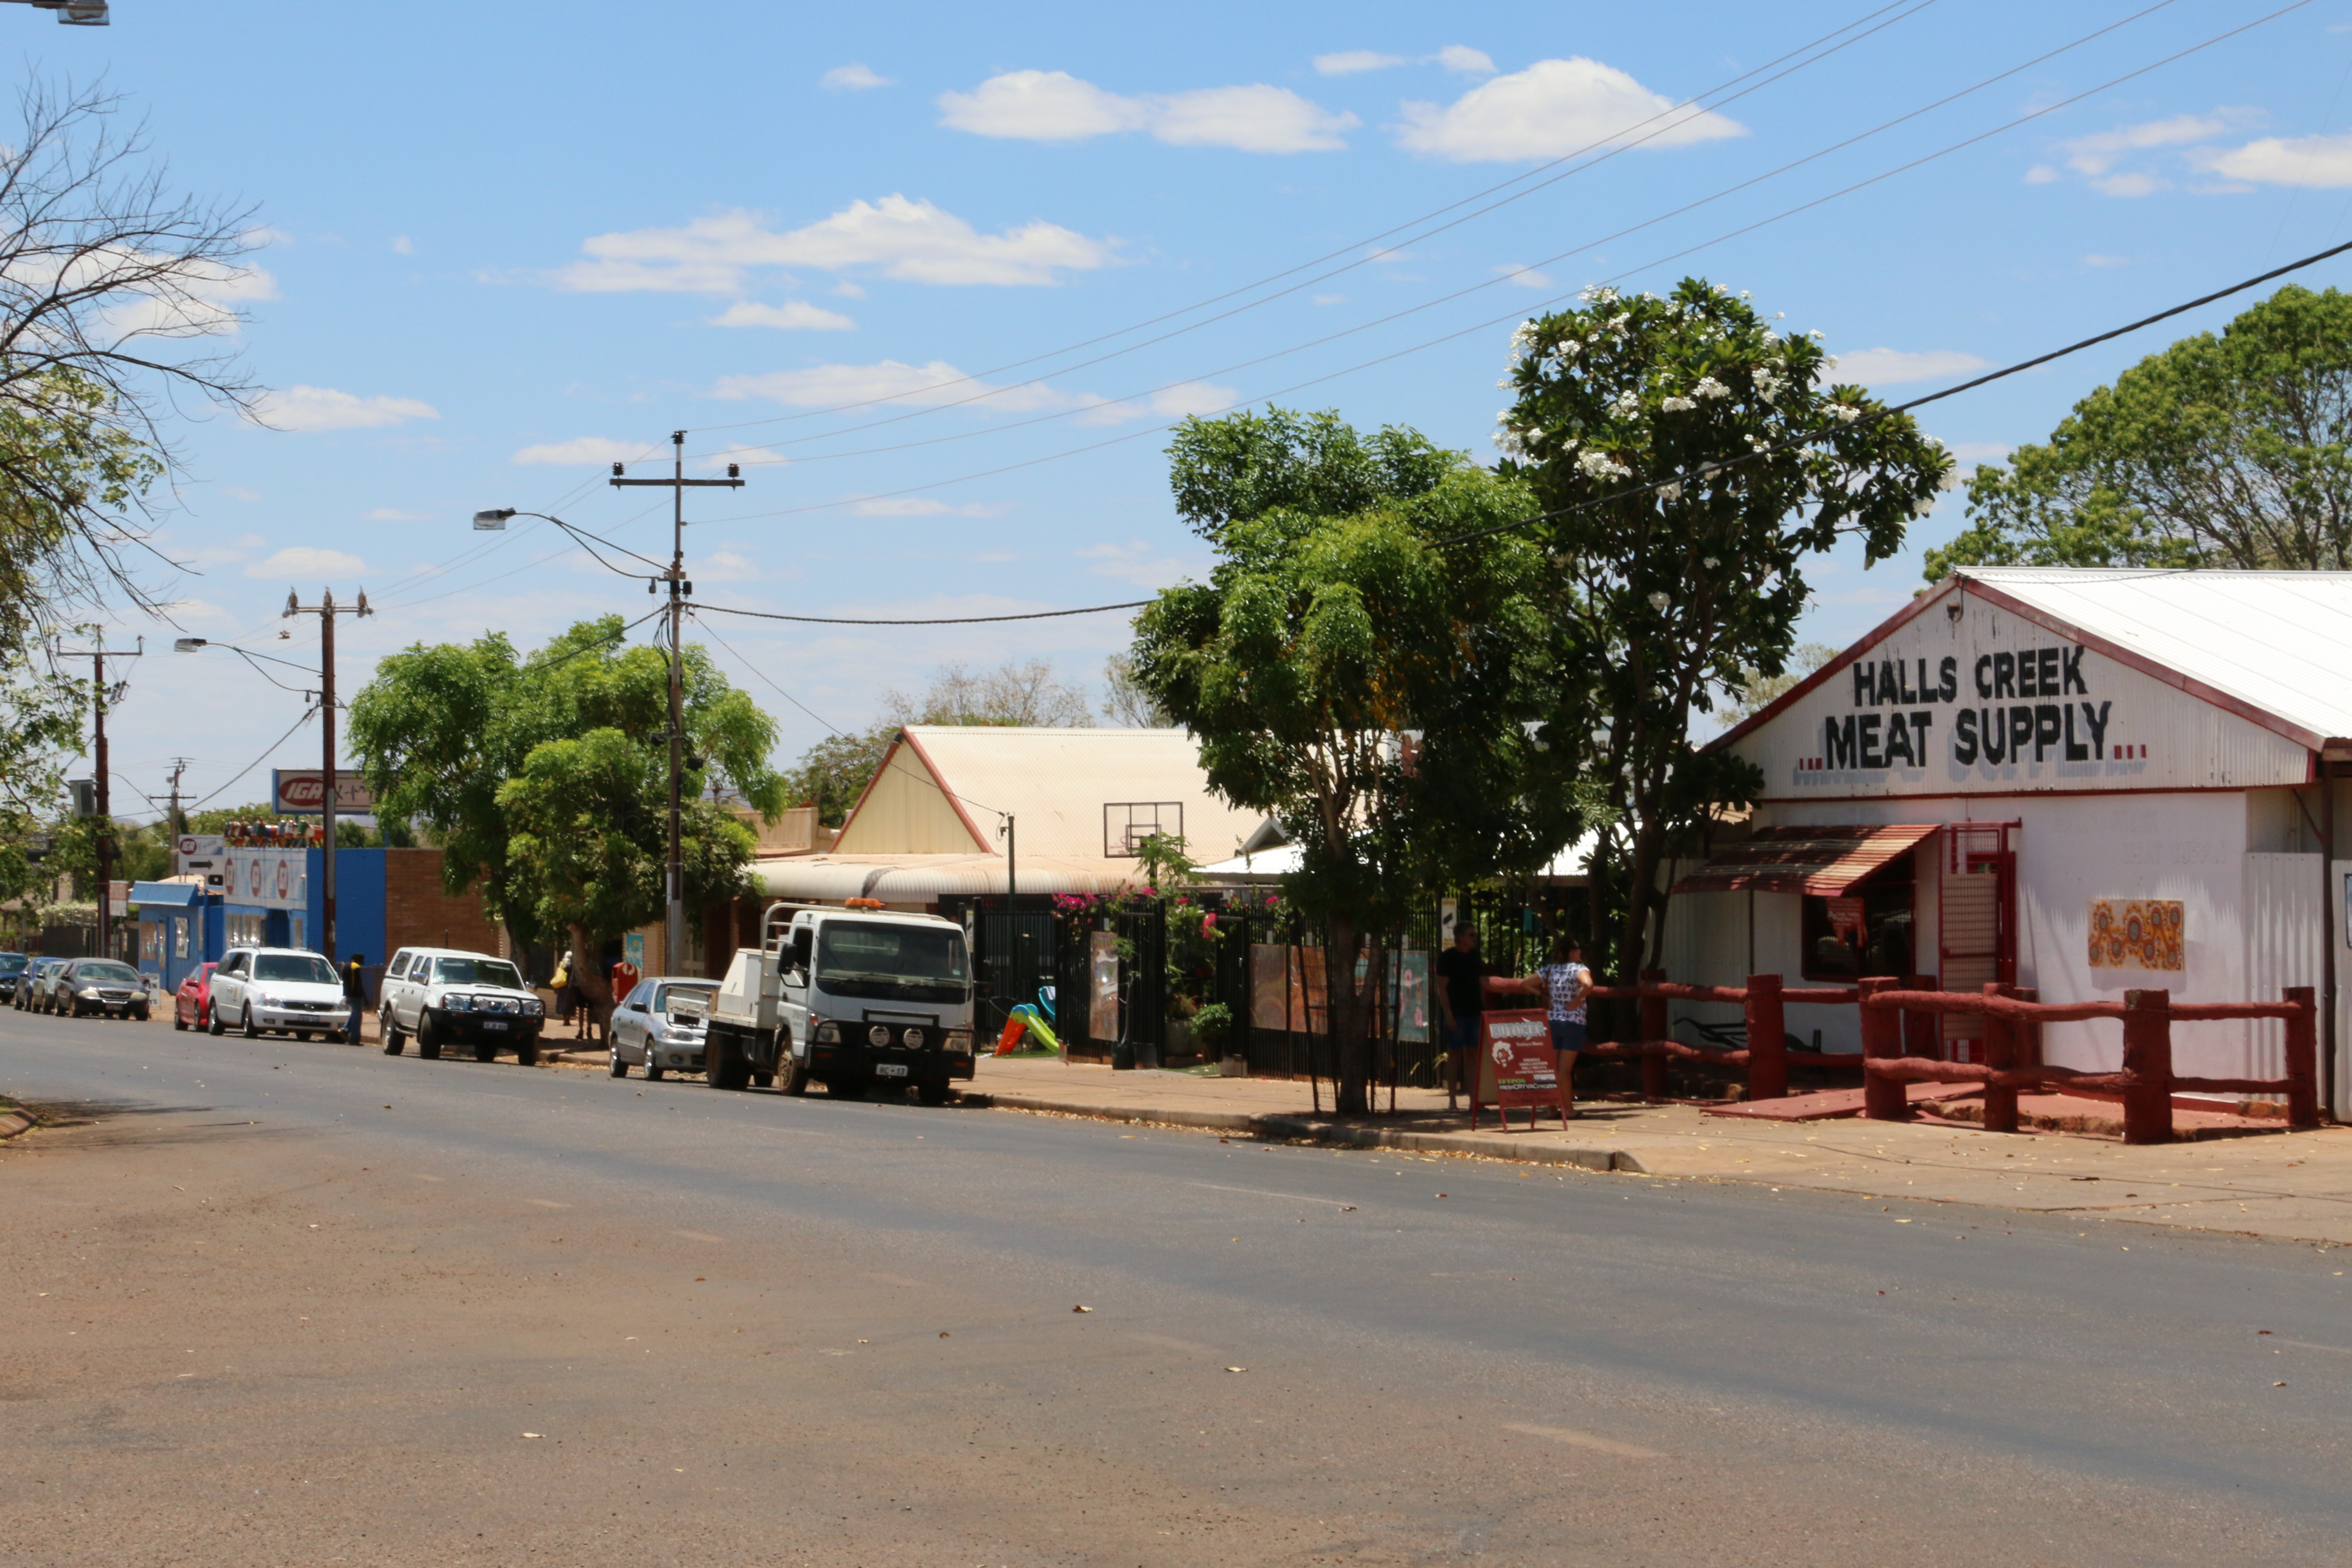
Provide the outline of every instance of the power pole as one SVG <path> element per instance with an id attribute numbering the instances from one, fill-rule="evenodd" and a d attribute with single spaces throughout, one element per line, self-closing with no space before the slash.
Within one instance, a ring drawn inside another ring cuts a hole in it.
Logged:
<path id="1" fill-rule="evenodd" d="M 93 661 L 93 691 L 96 845 L 98 858 L 98 927 L 100 955 L 111 957 L 111 918 L 112 821 L 110 814 L 110 768 L 105 718 L 110 693 L 106 681 L 103 629 L 96 631 L 96 646 L 89 649 L 57 648 L 55 658 L 91 658 Z M 134 651 L 113 650 L 117 659 L 143 657 L 143 637 Z M 120 689 L 113 695 L 120 700 Z"/>
<path id="2" fill-rule="evenodd" d="M 741 488 L 739 464 L 730 462 L 725 479 L 688 479 L 683 472 L 683 447 L 686 431 L 673 432 L 674 474 L 668 479 L 628 479 L 624 463 L 614 462 L 610 484 L 615 488 L 665 486 L 674 489 L 674 545 L 672 564 L 664 577 L 648 583 L 667 582 L 669 594 L 668 620 L 670 659 L 668 699 L 668 823 L 664 966 L 667 973 L 677 973 L 684 946 L 684 900 L 682 851 L 682 790 L 684 765 L 682 624 L 683 597 L 690 593 L 683 555 L 683 492 L 692 487 Z"/>
<path id="3" fill-rule="evenodd" d="M 170 832 L 174 839 L 185 832 L 185 820 L 180 805 L 182 778 L 185 768 L 193 759 L 175 757 L 170 778 L 171 788 L 168 821 Z"/>
<path id="4" fill-rule="evenodd" d="M 352 605 L 338 607 L 329 588 L 318 605 L 304 606 L 291 589 L 283 616 L 303 614 L 318 615 L 321 625 L 321 707 L 323 733 L 322 791 L 323 847 L 320 950 L 331 964 L 336 957 L 336 842 L 338 826 L 335 698 L 335 623 L 338 616 L 348 615 L 363 617 L 372 614 L 362 588 Z"/>

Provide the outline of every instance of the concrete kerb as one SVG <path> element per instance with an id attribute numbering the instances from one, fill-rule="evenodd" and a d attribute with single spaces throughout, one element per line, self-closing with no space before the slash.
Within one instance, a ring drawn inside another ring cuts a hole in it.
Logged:
<path id="1" fill-rule="evenodd" d="M 30 1130 L 38 1125 L 37 1119 L 29 1111 L 12 1102 L 0 1100 L 0 1139 L 6 1139 Z"/>
<path id="2" fill-rule="evenodd" d="M 1122 1123 L 1160 1125 L 1234 1133 L 1271 1141 L 1316 1142 L 1346 1146 L 1456 1154 L 1536 1163 L 1568 1165 L 1598 1172 L 1647 1173 L 1636 1158 L 1626 1151 L 1517 1142 L 1504 1135 L 1417 1131 L 1407 1129 L 1336 1122 L 1303 1117 L 1166 1108 L 1131 1108 L 1028 1095 L 965 1090 L 959 1097 L 962 1103 L 978 1107 L 1043 1112 Z"/>

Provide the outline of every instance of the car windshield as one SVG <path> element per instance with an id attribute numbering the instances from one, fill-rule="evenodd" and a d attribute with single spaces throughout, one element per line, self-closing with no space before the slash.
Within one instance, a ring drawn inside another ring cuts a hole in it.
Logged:
<path id="1" fill-rule="evenodd" d="M 512 963 L 499 960 L 445 957 L 435 960 L 434 983 L 440 984 L 475 984 L 503 987 L 520 990 L 524 988 L 520 974 Z"/>
<path id="2" fill-rule="evenodd" d="M 920 985 L 961 984 L 966 977 L 966 953 L 961 931 L 950 929 L 829 921 L 819 931 L 817 975 L 821 983 L 842 980 L 861 980 Z"/>
<path id="3" fill-rule="evenodd" d="M 257 955 L 253 962 L 253 979 L 262 982 L 295 982 L 335 984 L 337 977 L 331 964 L 320 955 L 303 953 L 265 953 Z"/>
<path id="4" fill-rule="evenodd" d="M 28 966 L 28 961 L 24 955 L 9 954 L 0 956 L 0 976 L 9 976 L 23 973 Z"/>
<path id="5" fill-rule="evenodd" d="M 77 972 L 77 978 L 85 982 L 100 984 L 140 984 L 141 977 L 136 971 L 122 963 L 109 961 L 83 964 Z"/>
<path id="6" fill-rule="evenodd" d="M 707 1015 L 715 986 L 674 984 L 659 988 L 649 1011 L 700 1017 Z"/>

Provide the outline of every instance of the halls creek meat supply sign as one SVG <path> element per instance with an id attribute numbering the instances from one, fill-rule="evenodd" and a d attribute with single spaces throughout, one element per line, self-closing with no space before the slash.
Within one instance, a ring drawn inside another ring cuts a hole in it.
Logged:
<path id="1" fill-rule="evenodd" d="M 1831 667 L 1786 708 L 1733 743 L 1732 749 L 1764 770 L 1771 800 L 1991 793 L 2236 788 L 2305 783 L 2308 752 L 2220 701 L 2208 701 L 2096 649 L 1956 590 L 1948 592 L 1878 644 Z"/>

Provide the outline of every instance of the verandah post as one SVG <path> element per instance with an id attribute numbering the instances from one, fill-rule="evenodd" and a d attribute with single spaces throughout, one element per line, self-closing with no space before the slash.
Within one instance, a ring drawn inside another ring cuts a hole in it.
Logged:
<path id="1" fill-rule="evenodd" d="M 2123 1067 L 2132 1080 L 2125 1091 L 2125 1143 L 2129 1144 L 2168 1144 L 2173 1138 L 2171 1089 L 2173 1077 L 2168 992 L 2161 989 L 2136 989 L 2126 992 Z"/>
<path id="2" fill-rule="evenodd" d="M 1667 1039 L 1669 1033 L 1667 1001 L 1664 996 L 1652 994 L 1654 988 L 1666 981 L 1666 972 L 1661 968 L 1640 971 L 1641 994 L 1638 1007 L 1639 1040 L 1643 1048 L 1643 1092 L 1646 1100 L 1662 1100 L 1667 1098 L 1668 1084 L 1667 1065 L 1664 1056 L 1648 1051 L 1649 1043 Z"/>
<path id="3" fill-rule="evenodd" d="M 1983 1017 L 1983 1049 L 1985 1065 L 1997 1071 L 2011 1070 L 2017 1067 L 2017 1040 L 2021 1026 L 1989 1011 Z M 1985 1087 L 1982 1106 L 1984 1126 L 1988 1131 L 2016 1132 L 2019 1120 L 2019 1094 L 2016 1087 L 1988 1083 Z M 2003 997 L 2012 989 L 1996 982 L 1986 983 L 1981 990 L 1987 998 Z"/>
<path id="4" fill-rule="evenodd" d="M 1876 1121 L 1903 1121 L 1910 1115 L 1906 1086 L 1897 1080 L 1870 1074 L 1866 1064 L 1871 1059 L 1891 1060 L 1902 1056 L 1902 1015 L 1895 1008 L 1872 1005 L 1874 995 L 1899 988 L 1900 982 L 1892 977 L 1865 977 L 1859 981 L 1861 1030 L 1864 1060 L 1864 1118 Z"/>
<path id="5" fill-rule="evenodd" d="M 2315 987 L 2296 986 L 2284 989 L 2284 1000 L 2297 1010 L 2284 1021 L 2284 1053 L 2288 1091 L 2288 1124 L 2294 1130 L 2314 1130 L 2319 1126 L 2316 1061 L 2318 1031 Z"/>
<path id="6" fill-rule="evenodd" d="M 1784 1025 L 1783 980 L 1778 973 L 1748 975 L 1744 1006 L 1746 1032 L 1748 1047 L 1748 1098 L 1750 1101 L 1784 1098 L 1788 1095 L 1789 1071 Z"/>

